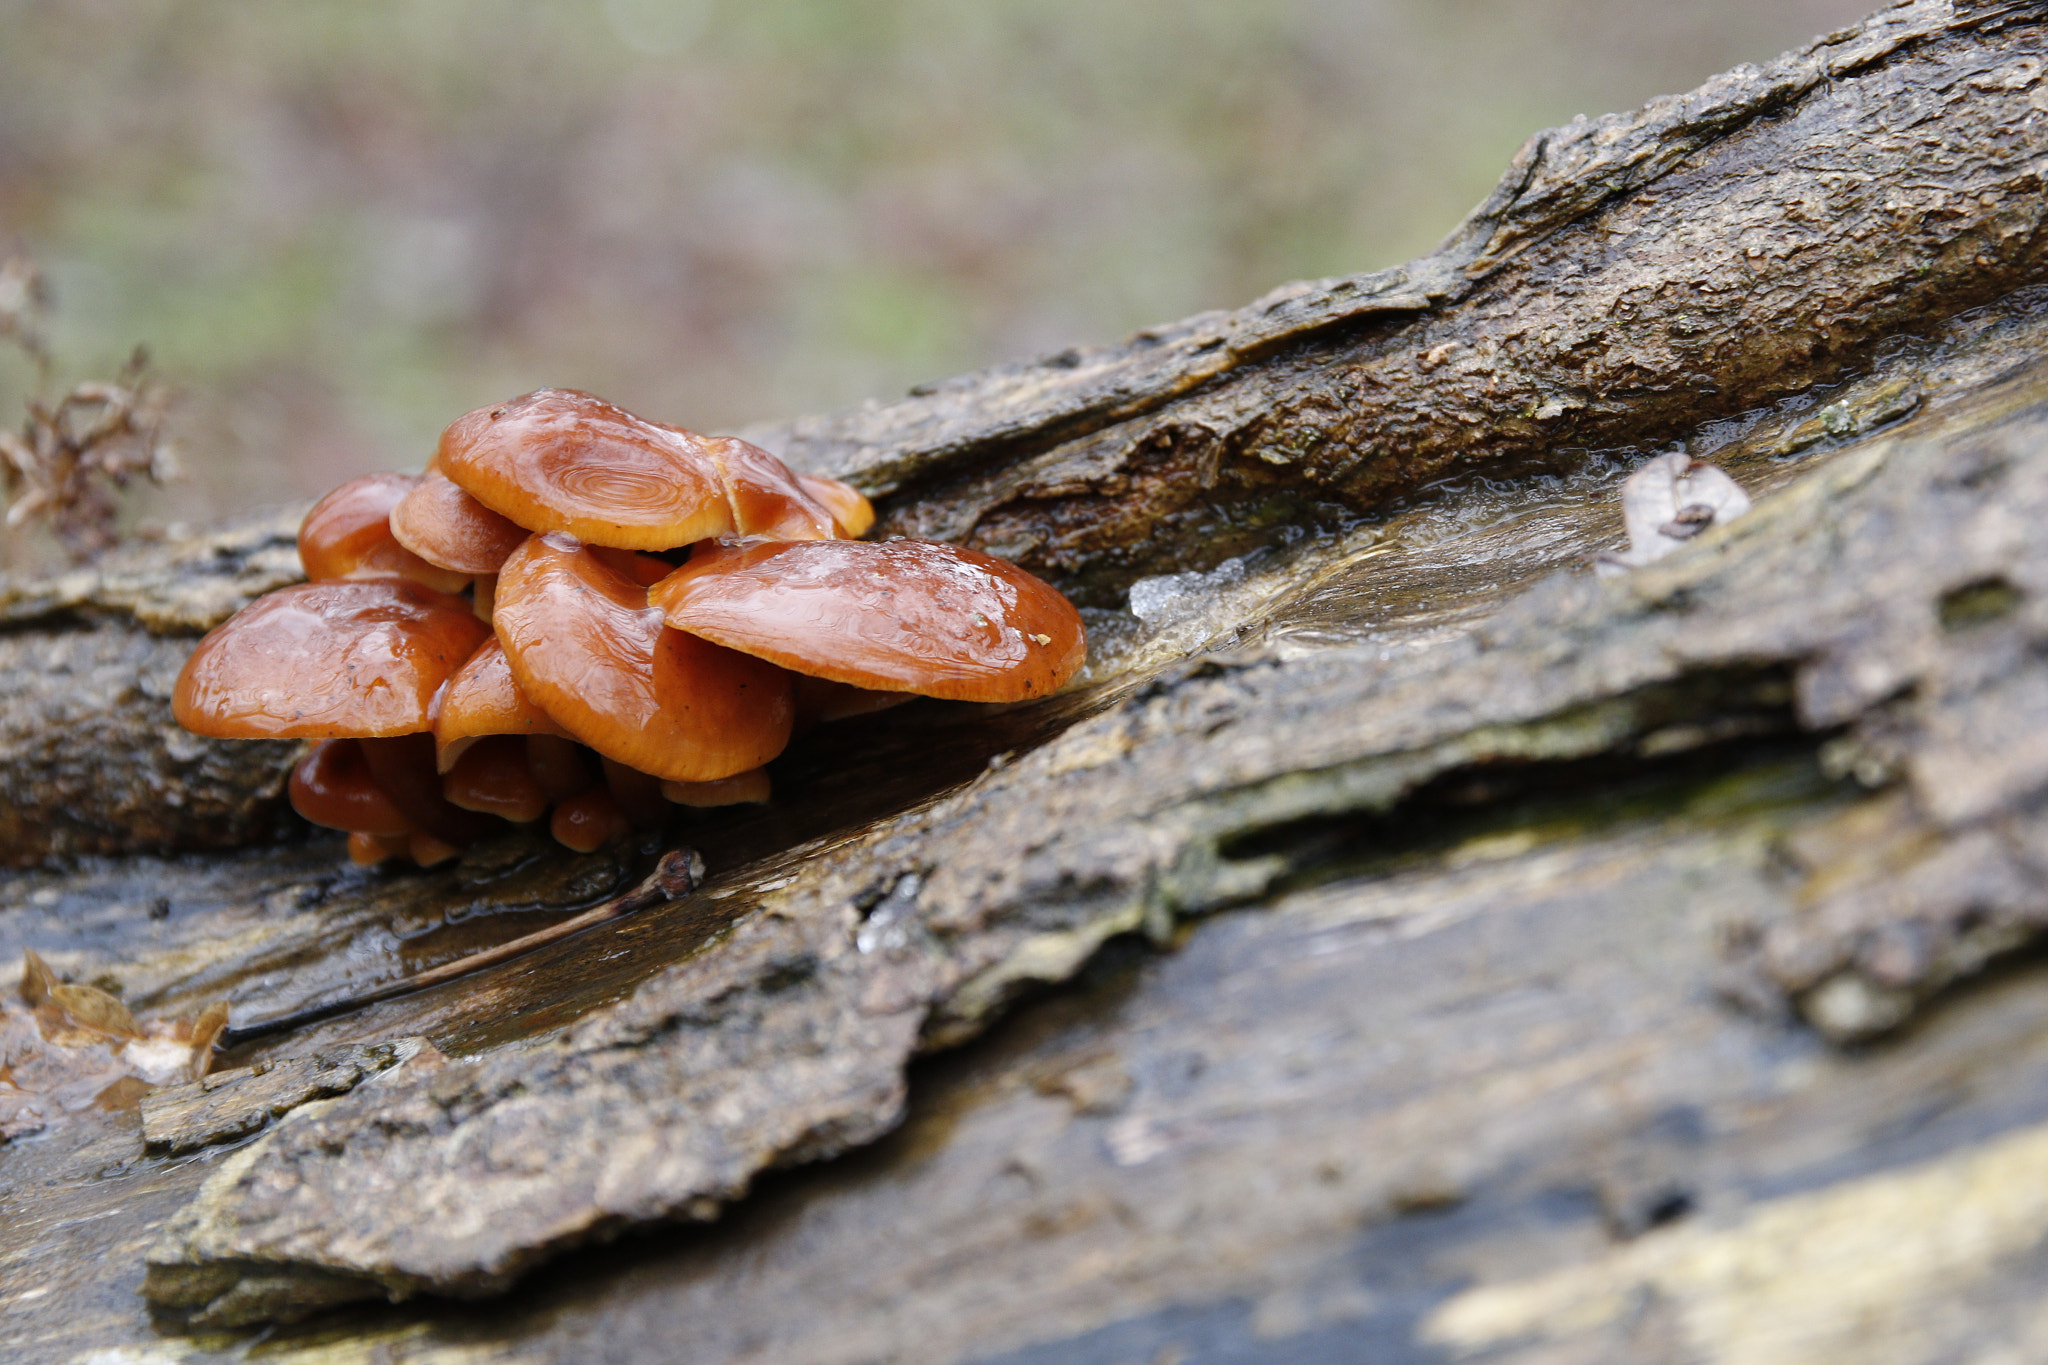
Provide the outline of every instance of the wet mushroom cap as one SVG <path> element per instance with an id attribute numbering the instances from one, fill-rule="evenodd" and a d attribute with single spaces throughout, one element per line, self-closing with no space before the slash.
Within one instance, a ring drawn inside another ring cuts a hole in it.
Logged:
<path id="1" fill-rule="evenodd" d="M 373 777 L 357 741 L 351 739 L 320 741 L 294 768 L 289 783 L 289 797 L 294 810 L 309 822 L 330 828 L 369 835 L 405 836 L 416 827 Z"/>
<path id="2" fill-rule="evenodd" d="M 488 508 L 438 471 L 425 474 L 388 512 L 390 531 L 400 545 L 435 566 L 469 575 L 491 575 L 497 573 L 504 560 L 523 542 L 529 532 Z"/>
<path id="3" fill-rule="evenodd" d="M 386 576 L 406 577 L 441 592 L 457 592 L 467 581 L 470 573 L 431 563 L 411 551 L 394 536 L 390 522 L 392 510 L 413 491 L 418 481 L 404 474 L 380 472 L 343 483 L 316 503 L 302 522 L 298 539 L 299 554 L 309 581 Z"/>
<path id="4" fill-rule="evenodd" d="M 450 772 L 470 744 L 480 737 L 500 735 L 543 735 L 566 736 L 566 732 L 519 688 L 497 638 L 488 636 L 449 681 L 434 703 L 432 726 L 436 742 L 439 771 Z"/>
<path id="5" fill-rule="evenodd" d="M 867 534 L 875 522 L 875 512 L 869 500 L 851 485 L 830 477 L 798 473 L 795 477 L 805 492 L 829 510 L 838 526 L 842 538 L 857 539 Z"/>
<path id="6" fill-rule="evenodd" d="M 638 550 L 664 550 L 730 531 L 732 512 L 702 437 L 646 421 L 590 395 L 570 390 L 549 389 L 467 414 L 444 431 L 436 457 L 437 469 L 491 510 L 532 531 L 565 532 L 592 544 Z"/>
<path id="7" fill-rule="evenodd" d="M 577 852 L 588 853 L 631 833 L 632 823 L 608 788 L 600 785 L 592 787 L 557 804 L 550 821 L 550 832 L 558 842 Z"/>
<path id="8" fill-rule="evenodd" d="M 262 596 L 204 638 L 185 664 L 174 689 L 173 714 L 192 733 L 218 738 L 327 738 L 392 736 L 427 730 L 433 695 L 489 635 L 490 627 L 475 618 L 468 602 L 395 577 L 301 583 Z"/>
<path id="9" fill-rule="evenodd" d="M 359 745 L 372 776 L 400 810 L 412 821 L 416 829 L 458 848 L 487 835 L 494 826 L 483 814 L 455 806 L 446 799 L 435 759 L 435 744 L 431 733 L 414 734 L 360 740 Z"/>
<path id="10" fill-rule="evenodd" d="M 646 606 L 645 590 L 585 548 L 549 535 L 531 539 L 507 561 L 499 580 L 495 627 L 517 685 L 560 726 L 605 757 L 656 777 L 684 781 L 715 780 L 758 766 L 778 754 L 789 738 L 793 716 L 789 675 L 759 659 L 665 628 L 660 613 Z"/>
<path id="11" fill-rule="evenodd" d="M 738 438 L 718 438 L 705 441 L 705 448 L 715 464 L 730 501 L 733 533 L 743 536 L 761 536 L 781 540 L 834 539 L 841 534 L 840 523 L 831 507 L 813 495 L 806 483 L 771 453 Z"/>
<path id="12" fill-rule="evenodd" d="M 673 803 L 696 808 L 713 808 L 739 804 L 756 804 L 769 802 L 772 795 L 771 777 L 765 769 L 754 769 L 724 779 L 698 783 L 665 781 L 660 784 L 660 792 L 665 799 Z"/>
<path id="13" fill-rule="evenodd" d="M 450 803 L 466 810 L 490 814 L 515 823 L 525 823 L 539 818 L 547 812 L 548 798 L 529 768 L 524 741 L 508 734 L 482 737 L 462 755 L 442 779 L 443 794 Z"/>
<path id="14" fill-rule="evenodd" d="M 1013 565 L 954 545 L 915 541 L 870 542 L 835 540 L 799 542 L 716 542 L 695 548 L 690 562 L 651 589 L 649 597 L 671 626 L 806 674 L 862 688 L 982 702 L 1013 701 L 1047 694 L 1071 678 L 1085 658 L 1085 638 L 1078 612 L 1056 589 Z"/>

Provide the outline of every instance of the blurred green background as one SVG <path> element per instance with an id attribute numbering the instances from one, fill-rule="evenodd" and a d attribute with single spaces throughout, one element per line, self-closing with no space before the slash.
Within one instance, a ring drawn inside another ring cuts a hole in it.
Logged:
<path id="1" fill-rule="evenodd" d="M 0 0 L 0 254 L 26 249 L 50 277 L 60 377 L 105 377 L 139 340 L 182 394 L 176 428 L 192 481 L 146 500 L 151 518 L 206 516 L 305 495 L 372 468 L 418 468 L 442 425 L 467 409 L 549 383 L 589 388 L 651 415 L 709 431 L 896 394 L 911 383 L 1248 300 L 1287 279 L 1377 268 L 1428 251 L 1489 188 L 1518 145 L 1537 128 L 1637 104 L 1861 18 L 1872 0 L 1095 0 L 415 0 Z M 16 416 L 28 366 L 0 355 L 0 402 Z"/>

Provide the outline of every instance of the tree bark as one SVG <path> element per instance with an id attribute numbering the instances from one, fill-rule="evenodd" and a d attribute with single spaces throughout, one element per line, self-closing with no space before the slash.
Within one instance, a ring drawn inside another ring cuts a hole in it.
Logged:
<path id="1" fill-rule="evenodd" d="M 2038 1247 L 2048 1166 L 2048 1026 L 2024 952 L 2048 926 L 2048 553 L 2036 528 L 2048 517 L 2048 17 L 2037 4 L 1920 4 L 1644 110 L 1538 136 L 1443 250 L 1401 271 L 1294 287 L 1247 308 L 766 434 L 788 454 L 880 494 L 887 530 L 965 538 L 1054 572 L 1092 603 L 1090 673 L 1067 695 L 1011 710 L 921 704 L 791 751 L 776 809 L 693 826 L 711 873 L 703 890 L 457 983 L 260 1038 L 251 1025 L 336 1001 L 614 894 L 658 849 L 576 860 L 510 839 L 435 875 L 351 874 L 319 840 L 175 857 L 261 829 L 276 754 L 243 771 L 167 766 L 161 699 L 147 686 L 94 703 L 124 738 L 105 796 L 44 783 L 20 746 L 0 752 L 23 797 L 11 852 L 114 851 L 149 784 L 183 784 L 119 857 L 26 869 L 0 883 L 0 954 L 28 946 L 77 979 L 112 978 L 139 1012 L 181 1013 L 226 995 L 246 1036 L 222 1074 L 0 1149 L 11 1222 L 0 1276 L 53 1289 L 15 1304 L 48 1360 L 155 1342 L 137 1287 L 174 1334 L 333 1315 L 267 1339 L 327 1359 L 927 1361 L 1148 1359 L 1921 1360 L 2048 1350 Z M 82 629 L 164 654 L 277 574 L 275 526 L 0 597 L 18 662 Z M 1756 506 L 1612 578 L 1589 567 L 1620 535 L 1619 477 L 1674 442 L 1734 474 Z M 179 1338 L 201 1359 L 232 1338 Z"/>

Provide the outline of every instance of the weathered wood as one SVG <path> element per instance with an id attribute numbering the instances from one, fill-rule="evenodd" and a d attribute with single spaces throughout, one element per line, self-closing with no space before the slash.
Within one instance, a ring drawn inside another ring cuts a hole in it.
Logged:
<path id="1" fill-rule="evenodd" d="M 2048 252 L 2048 196 L 2042 195 L 2040 87 L 2025 60 L 2043 46 L 2037 5 L 1912 3 L 1760 68 L 1734 71 L 1688 95 L 1532 137 L 1492 196 L 1431 257 L 1391 271 L 1291 286 L 1244 309 L 1142 332 L 1125 344 L 967 376 L 895 403 L 754 433 L 792 457 L 887 493 L 882 532 L 962 540 L 1024 563 L 1099 601 L 1140 573 L 1203 566 L 1242 551 L 1325 503 L 1370 510 L 1457 469 L 1485 465 L 1554 466 L 1584 449 L 1651 443 L 1794 393 L 1867 362 L 1875 347 L 2041 277 Z"/>
<path id="2" fill-rule="evenodd" d="M 1356 1357 L 1569 1359 L 1922 1360 L 2042 1348 L 2037 1200 L 2048 1099 L 2042 1014 L 2028 976 L 1984 977 L 2048 927 L 2047 748 L 2048 548 L 2048 297 L 2005 287 L 2038 280 L 2048 101 L 2038 6 L 1902 7 L 1811 52 L 1551 142 L 1475 220 L 1500 259 L 1399 322 L 1324 318 L 1312 288 L 1220 362 L 1192 347 L 1162 370 L 972 377 L 933 397 L 924 436 L 842 447 L 843 468 L 897 488 L 891 516 L 947 516 L 1068 440 L 1262 391 L 1277 424 L 1308 430 L 1288 388 L 1364 372 L 1453 318 L 1499 341 L 1513 272 L 1571 268 L 1580 327 L 1674 257 L 1596 236 L 1684 205 L 1704 275 L 1753 258 L 1713 235 L 1713 184 L 1752 222 L 1755 191 L 1847 156 L 1863 174 L 1906 144 L 1876 132 L 1920 99 L 1926 185 L 1985 174 L 2035 196 L 1899 236 L 1947 284 L 1923 295 L 1868 241 L 1805 273 L 1848 339 L 1828 352 L 1736 330 L 1705 360 L 1680 333 L 1610 326 L 1579 406 L 1482 442 L 1423 408 L 1484 381 L 1447 351 L 1398 404 L 1345 400 L 1346 432 L 1405 422 L 1383 485 L 1310 453 L 1282 476 L 1375 498 L 1448 462 L 1525 459 L 1551 426 L 1638 446 L 1680 434 L 1756 496 L 1755 511 L 1617 579 L 1587 567 L 1619 535 L 1618 458 L 1516 482 L 1473 482 L 1201 574 L 1142 582 L 1133 616 L 1099 610 L 1089 680 L 1066 698 L 1006 711 L 919 704 L 791 753 L 778 808 L 697 825 L 711 880 L 702 891 L 459 983 L 338 1017 L 227 1058 L 274 1069 L 154 1100 L 158 1131 L 190 1147 L 288 1109 L 247 1146 L 152 1158 L 132 1115 L 78 1121 L 0 1150 L 0 1282 L 38 1360 L 116 1347 L 205 1360 L 235 1338 L 151 1337 L 135 1288 L 181 1333 L 389 1296 L 487 1294 L 565 1254 L 515 1305 L 358 1307 L 267 1339 L 279 1359 L 1115 1360 Z M 0 881 L 0 956 L 30 945 L 75 977 L 111 977 L 146 1012 L 228 995 L 239 1023 L 341 996 L 615 892 L 655 850 L 627 850 L 594 867 L 510 841 L 436 875 L 338 872 L 330 845 L 48 867 Z M 1078 520 L 1071 565 L 1106 582 L 1148 566 L 1156 500 L 1138 480 L 1126 522 Z M 1722 366 L 1730 385 L 1616 391 L 1614 349 Z M 334 1049 L 415 1036 L 434 1043 L 375 1076 Z M 21 622 L 118 620 L 90 589 Z M 577 1252 L 630 1227 L 714 1217 L 726 1222 Z M 1749 317 L 1792 317 L 1790 276 L 1769 275 Z M 880 409 L 807 429 L 877 433 L 912 417 Z M 1734 404 L 1774 393 L 1784 365 L 1797 400 L 1724 421 Z M 959 1051 L 1029 996 L 1082 978 Z M 981 404 L 988 436 L 943 427 Z M 1956 126 L 1981 154 L 1942 160 Z M 766 1173 L 867 1145 L 798 1176 Z"/>

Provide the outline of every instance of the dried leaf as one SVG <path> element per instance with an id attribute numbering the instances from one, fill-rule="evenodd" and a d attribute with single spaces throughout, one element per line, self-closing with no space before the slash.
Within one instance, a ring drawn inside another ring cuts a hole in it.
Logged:
<path id="1" fill-rule="evenodd" d="M 202 1012 L 190 1027 L 189 1043 L 191 1050 L 189 1069 L 190 1078 L 196 1080 L 208 1074 L 214 1059 L 215 1045 L 229 1022 L 229 1004 L 219 1000 Z"/>
<path id="2" fill-rule="evenodd" d="M 20 993 L 23 1004 L 0 1000 L 0 1141 L 39 1130 L 73 1112 L 133 1108 L 143 1095 L 159 1086 L 197 1079 L 210 1069 L 215 1045 L 228 1020 L 228 1004 L 218 1001 L 194 1018 L 138 1022 L 118 997 L 96 987 L 62 982 L 38 953 L 25 951 Z"/>
<path id="3" fill-rule="evenodd" d="M 48 997 L 53 987 L 58 984 L 57 979 L 40 955 L 31 948 L 24 952 L 23 976 L 19 992 L 24 1004 L 33 1009 L 42 1004 Z"/>
<path id="4" fill-rule="evenodd" d="M 143 1037 L 130 1011 L 117 997 L 91 986 L 67 984 L 59 984 L 50 988 L 48 999 L 36 1009 L 40 1020 L 53 1006 L 68 1024 L 110 1039 L 129 1040 Z"/>
<path id="5" fill-rule="evenodd" d="M 15 528 L 35 520 L 47 526 L 76 562 L 83 562 L 113 544 L 119 508 L 114 493 L 139 476 L 161 483 L 176 476 L 179 464 L 161 434 L 171 397 L 166 387 L 147 379 L 148 356 L 140 346 L 114 381 L 79 383 L 53 405 L 35 398 L 25 403 L 27 418 L 18 435 L 0 432 L 0 485 L 10 497 L 4 524 Z M 10 341 L 28 353 L 37 366 L 38 390 L 48 388 L 51 368 L 42 322 L 45 296 L 38 271 L 22 257 L 0 262 L 0 341 Z"/>

